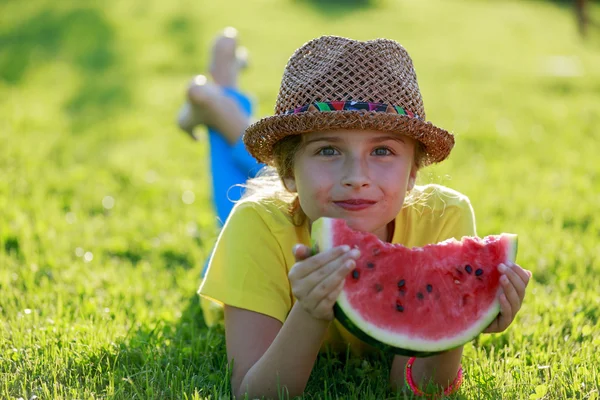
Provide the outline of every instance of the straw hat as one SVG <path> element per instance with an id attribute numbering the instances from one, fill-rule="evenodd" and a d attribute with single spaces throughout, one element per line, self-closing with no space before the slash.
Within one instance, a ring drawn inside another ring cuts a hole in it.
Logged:
<path id="1" fill-rule="evenodd" d="M 339 129 L 367 129 L 407 135 L 423 143 L 426 151 L 424 165 L 442 161 L 448 156 L 454 144 L 454 135 L 427 122 L 422 99 L 411 58 L 404 48 L 396 42 L 388 39 L 377 39 L 364 42 L 335 36 L 324 36 L 306 43 L 293 54 L 285 68 L 275 108 L 275 115 L 261 119 L 247 128 L 244 137 L 245 146 L 260 163 L 273 164 L 273 145 L 287 136 L 311 132 Z"/>

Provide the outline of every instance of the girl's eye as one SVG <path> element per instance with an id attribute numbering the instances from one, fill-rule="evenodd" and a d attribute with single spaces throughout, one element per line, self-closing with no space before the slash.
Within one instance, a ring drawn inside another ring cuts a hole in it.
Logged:
<path id="1" fill-rule="evenodd" d="M 319 155 L 326 156 L 333 156 L 338 154 L 337 150 L 335 148 L 331 147 L 324 147 L 320 149 L 319 150 L 317 154 Z"/>
<path id="2" fill-rule="evenodd" d="M 373 152 L 374 155 L 379 156 L 384 156 L 391 155 L 393 154 L 391 150 L 389 148 L 385 147 L 379 147 L 381 148 L 376 148 Z"/>

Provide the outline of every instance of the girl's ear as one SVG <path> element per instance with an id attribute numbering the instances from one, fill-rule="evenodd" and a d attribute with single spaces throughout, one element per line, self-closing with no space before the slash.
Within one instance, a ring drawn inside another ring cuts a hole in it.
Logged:
<path id="1" fill-rule="evenodd" d="M 283 183 L 285 187 L 288 191 L 293 193 L 297 192 L 297 190 L 295 180 L 293 177 L 283 178 Z"/>
<path id="2" fill-rule="evenodd" d="M 417 170 L 417 169 L 413 167 L 411 170 L 409 177 L 407 188 L 407 191 L 410 192 L 414 187 L 416 182 Z"/>

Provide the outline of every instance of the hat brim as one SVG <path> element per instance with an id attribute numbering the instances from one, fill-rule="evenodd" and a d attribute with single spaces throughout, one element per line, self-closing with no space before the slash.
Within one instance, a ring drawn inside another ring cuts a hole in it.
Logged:
<path id="1" fill-rule="evenodd" d="M 428 122 L 404 115 L 369 111 L 341 110 L 340 111 L 318 112 L 307 112 L 294 114 L 278 115 L 263 118 L 248 127 L 244 135 L 244 142 L 249 152 L 261 163 L 272 165 L 273 157 L 273 146 L 279 141 L 287 136 L 313 132 L 318 132 L 339 129 L 363 129 L 405 135 L 421 142 L 424 146 L 426 155 L 423 161 L 423 166 L 439 162 L 448 157 L 455 143 L 453 134 Z"/>

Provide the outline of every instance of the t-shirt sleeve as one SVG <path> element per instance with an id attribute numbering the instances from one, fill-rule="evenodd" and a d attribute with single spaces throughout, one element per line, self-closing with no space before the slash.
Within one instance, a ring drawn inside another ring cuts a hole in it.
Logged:
<path id="1" fill-rule="evenodd" d="M 437 240 L 439 242 L 451 238 L 459 240 L 464 236 L 476 236 L 476 225 L 474 211 L 470 202 L 467 197 L 463 197 L 455 204 L 449 207 L 445 210 L 444 221 Z"/>
<path id="2" fill-rule="evenodd" d="M 283 322 L 292 306 L 292 298 L 283 251 L 270 226 L 269 213 L 257 210 L 261 206 L 254 203 L 240 203 L 235 207 L 222 230 L 214 249 L 205 278 L 199 290 L 199 294 L 220 303 L 268 315 Z"/>

